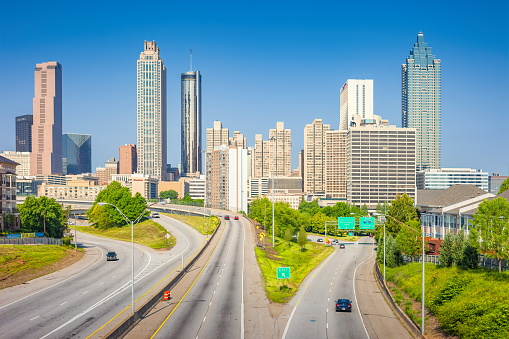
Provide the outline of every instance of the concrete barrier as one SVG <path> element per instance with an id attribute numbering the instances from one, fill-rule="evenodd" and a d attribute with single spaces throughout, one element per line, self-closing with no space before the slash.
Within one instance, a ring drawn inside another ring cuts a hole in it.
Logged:
<path id="1" fill-rule="evenodd" d="M 381 291 L 399 319 L 403 321 L 408 329 L 412 332 L 413 335 L 417 338 L 425 339 L 421 332 L 421 328 L 411 319 L 407 316 L 401 308 L 395 302 L 389 290 L 386 285 L 379 267 L 377 261 L 375 261 L 375 277 Z"/>
<path id="2" fill-rule="evenodd" d="M 128 318 L 107 334 L 104 338 L 111 339 L 115 339 L 124 337 L 140 320 L 149 313 L 164 296 L 164 292 L 173 288 L 183 277 L 186 273 L 195 263 L 201 256 L 216 234 L 221 225 L 222 221 L 219 217 L 220 222 L 219 226 L 215 230 L 209 240 L 200 251 L 185 267 L 180 273 L 176 276 L 153 297 L 143 305 Z"/>

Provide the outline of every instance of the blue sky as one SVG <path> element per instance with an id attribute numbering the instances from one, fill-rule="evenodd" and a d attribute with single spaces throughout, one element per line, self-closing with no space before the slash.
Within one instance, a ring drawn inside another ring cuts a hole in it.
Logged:
<path id="1" fill-rule="evenodd" d="M 509 1 L 446 1 L 442 2 L 376 1 L 349 2 L 335 1 L 222 2 L 174 1 L 138 3 L 91 1 L 86 2 L 56 1 L 48 3 L 0 0 L 0 151 L 15 149 L 14 116 L 32 114 L 33 82 L 35 63 L 57 61 L 63 65 L 63 132 L 92 134 L 93 170 L 111 157 L 118 158 L 118 145 L 136 142 L 136 61 L 143 49 L 143 40 L 155 40 L 167 69 L 168 121 L 168 162 L 174 166 L 180 162 L 180 74 L 189 70 L 189 49 L 193 48 L 193 67 L 202 73 L 203 136 L 214 120 L 221 120 L 224 127 L 244 133 L 250 146 L 254 145 L 254 135 L 260 133 L 268 139 L 268 130 L 282 120 L 292 131 L 292 167 L 297 168 L 299 150 L 303 148 L 303 127 L 318 117 L 337 130 L 339 123 L 339 89 L 348 78 L 374 79 L 374 111 L 392 124 L 401 126 L 401 68 L 420 30 L 424 33 L 425 40 L 442 63 L 442 167 L 470 167 L 509 175 Z"/>

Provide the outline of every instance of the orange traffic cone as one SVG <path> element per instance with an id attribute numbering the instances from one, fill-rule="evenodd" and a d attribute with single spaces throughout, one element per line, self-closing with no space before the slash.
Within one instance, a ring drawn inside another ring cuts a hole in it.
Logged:
<path id="1" fill-rule="evenodd" d="M 170 298 L 170 291 L 165 291 L 164 294 L 164 300 L 169 300 Z"/>

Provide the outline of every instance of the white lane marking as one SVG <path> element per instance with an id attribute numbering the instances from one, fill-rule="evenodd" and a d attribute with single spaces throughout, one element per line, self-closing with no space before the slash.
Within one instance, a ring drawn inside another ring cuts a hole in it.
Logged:
<path id="1" fill-rule="evenodd" d="M 67 303 L 67 301 L 65 302 L 60 304 L 60 306 L 61 306 Z"/>
<path id="2" fill-rule="evenodd" d="M 330 300 L 330 296 L 328 299 L 328 303 Z"/>
<path id="3" fill-rule="evenodd" d="M 360 311 L 357 300 L 356 296 L 355 285 L 355 279 L 356 271 L 358 267 L 369 259 L 370 259 L 373 254 L 373 250 L 371 254 L 371 255 L 357 266 L 354 271 L 353 281 L 353 285 L 354 295 L 355 300 L 359 315 L 360 318 L 363 326 L 365 330 L 366 336 L 367 334 L 368 339 L 370 339 L 370 337 L 366 328 L 363 320 Z"/>
<path id="4" fill-rule="evenodd" d="M 101 262 L 103 257 L 104 257 L 104 253 L 102 249 L 98 247 L 97 247 L 101 252 L 101 258 L 93 264 L 84 270 L 58 283 L 49 286 L 45 288 L 19 299 L 15 301 L 0 307 L 0 309 L 2 309 L 20 301 L 32 296 L 45 290 L 53 287 L 60 284 L 81 274 L 89 269 L 98 263 Z"/>
<path id="5" fill-rule="evenodd" d="M 204 323 L 206 319 L 206 315 L 203 320 Z"/>
<path id="6" fill-rule="evenodd" d="M 99 284 L 99 286 L 104 284 L 104 282 L 103 282 Z"/>
<path id="7" fill-rule="evenodd" d="M 31 321 L 39 317 L 39 315 L 35 317 L 29 320 Z"/>
<path id="8" fill-rule="evenodd" d="M 85 291 L 85 292 L 82 293 L 84 294 L 89 293 L 87 292 L 89 291 Z"/>
<path id="9" fill-rule="evenodd" d="M 209 305 L 210 308 L 212 302 L 210 302 Z"/>
<path id="10" fill-rule="evenodd" d="M 284 331 L 283 336 L 282 334 L 282 339 L 285 339 L 287 332 L 289 328 L 289 325 L 292 319 L 297 307 L 300 300 L 300 298 L 299 298 L 296 304 L 293 309 Z"/>
<path id="11" fill-rule="evenodd" d="M 217 292 L 214 290 L 213 294 L 215 294 Z"/>
<path id="12" fill-rule="evenodd" d="M 329 311 L 328 307 L 326 310 L 327 314 Z"/>
<path id="13" fill-rule="evenodd" d="M 326 325 L 328 330 L 328 323 Z"/>

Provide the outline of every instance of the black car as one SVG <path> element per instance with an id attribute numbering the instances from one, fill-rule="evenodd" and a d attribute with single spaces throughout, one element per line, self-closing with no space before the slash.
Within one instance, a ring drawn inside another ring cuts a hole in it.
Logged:
<path id="1" fill-rule="evenodd" d="M 345 247 L 345 245 L 344 244 L 340 244 L 339 247 L 340 249 L 344 249 Z"/>
<path id="2" fill-rule="evenodd" d="M 336 302 L 336 312 L 341 311 L 346 311 L 351 312 L 351 301 L 347 299 L 338 299 Z"/>
<path id="3" fill-rule="evenodd" d="M 107 253 L 107 261 L 115 261 L 117 260 L 117 256 L 116 252 L 112 251 L 111 251 Z"/>
<path id="4" fill-rule="evenodd" d="M 323 242 L 324 241 L 323 238 L 319 238 L 318 237 L 317 242 Z"/>
<path id="5" fill-rule="evenodd" d="M 338 244 L 338 240 L 336 239 L 334 239 L 330 242 L 333 244 Z"/>
<path id="6" fill-rule="evenodd" d="M 224 218 L 226 220 L 230 220 L 230 217 L 227 215 L 225 215 Z"/>

